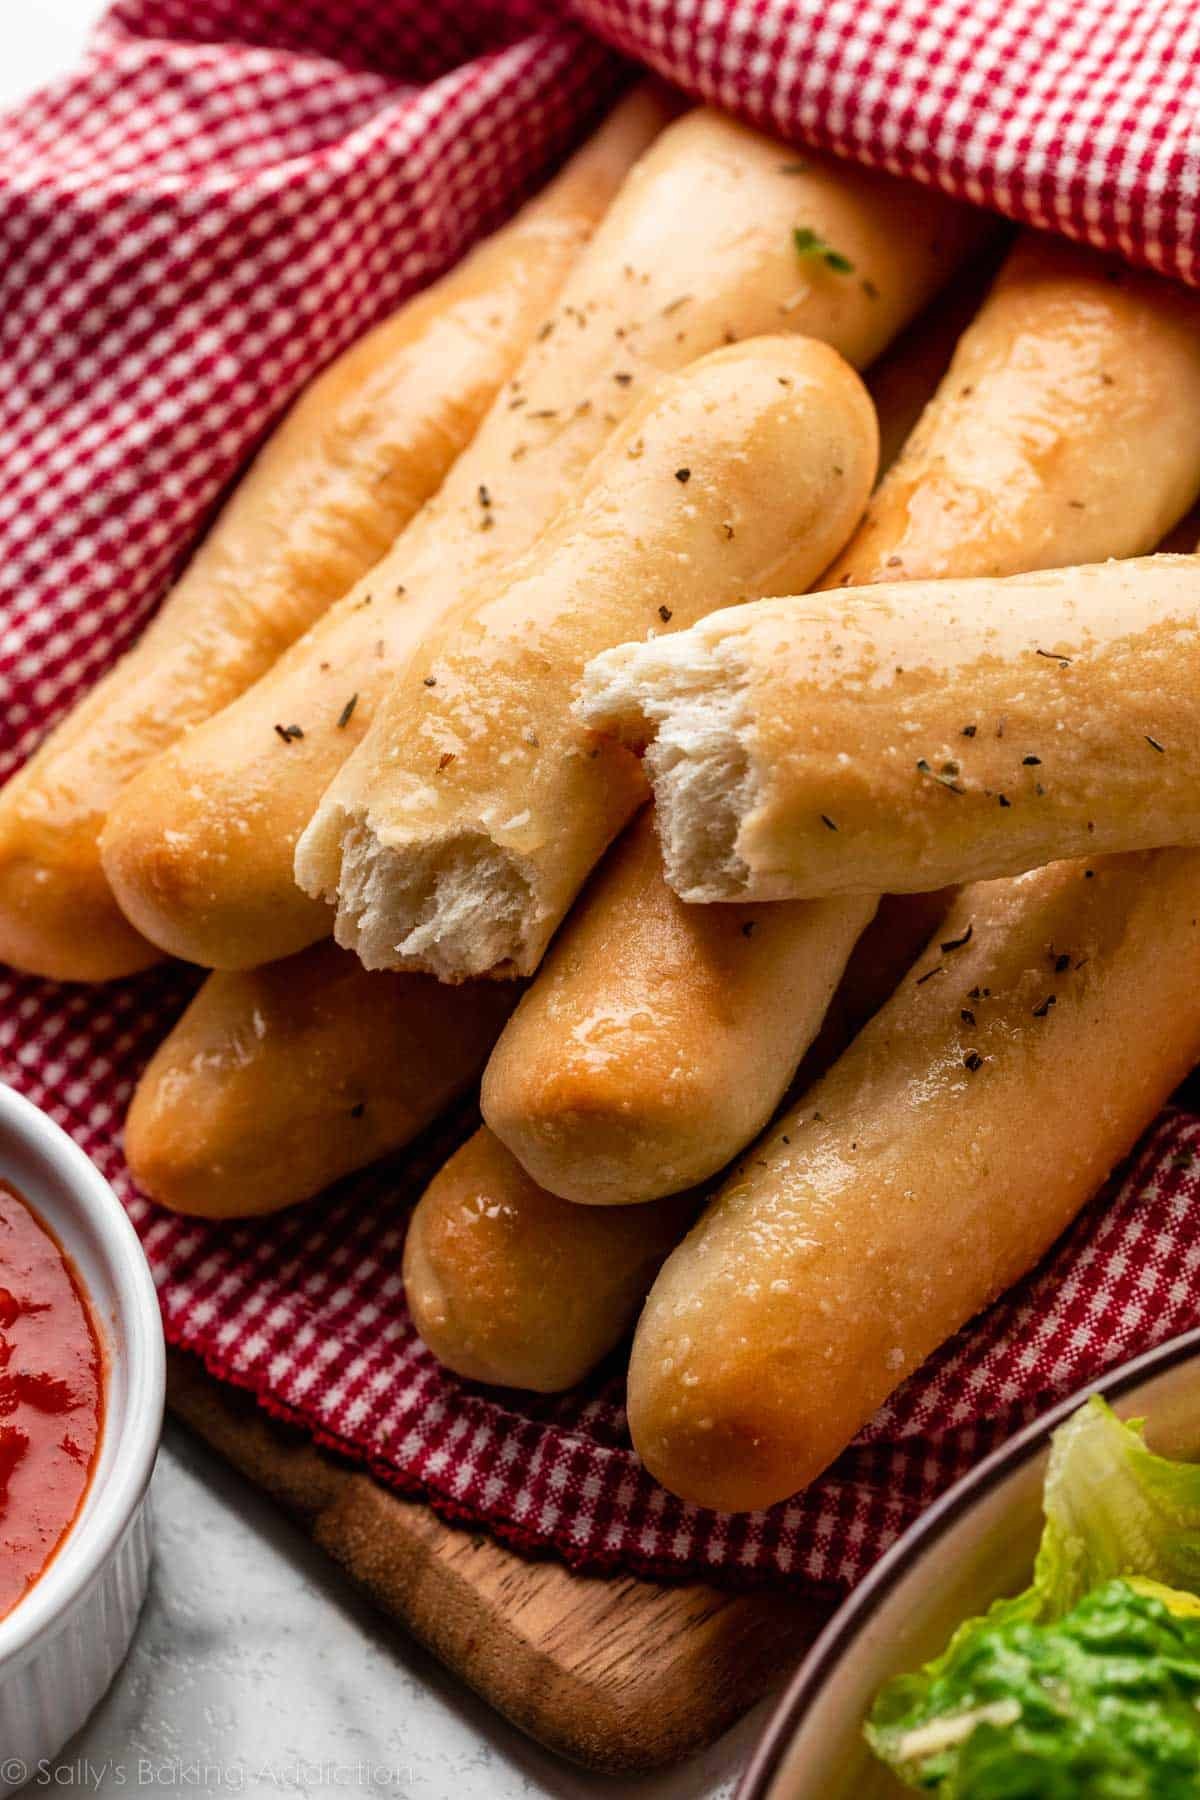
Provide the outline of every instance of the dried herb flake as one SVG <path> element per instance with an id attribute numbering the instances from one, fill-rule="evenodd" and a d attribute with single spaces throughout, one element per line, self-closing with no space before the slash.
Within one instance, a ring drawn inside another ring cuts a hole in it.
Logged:
<path id="1" fill-rule="evenodd" d="M 793 229 L 793 244 L 798 255 L 802 257 L 812 257 L 821 261 L 831 270 L 840 274 L 851 274 L 856 266 L 849 258 L 829 244 L 817 231 L 810 227 L 799 226 Z"/>
<path id="2" fill-rule="evenodd" d="M 935 771 L 925 757 L 917 760 L 916 767 L 919 773 L 937 782 L 951 792 L 960 795 L 966 791 L 956 780 L 958 770 L 957 764 L 947 763 L 941 771 Z"/>
<path id="3" fill-rule="evenodd" d="M 969 943 L 973 935 L 973 922 L 969 922 L 964 933 L 958 937 L 943 941 L 940 947 L 943 953 L 948 953 L 958 950 Z"/>

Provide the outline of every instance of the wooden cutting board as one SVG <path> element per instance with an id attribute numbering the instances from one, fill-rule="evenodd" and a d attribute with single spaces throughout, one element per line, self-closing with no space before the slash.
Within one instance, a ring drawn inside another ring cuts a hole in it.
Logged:
<path id="1" fill-rule="evenodd" d="M 405 1499 L 318 1448 L 301 1432 L 273 1421 L 249 1398 L 213 1380 L 192 1357 L 171 1353 L 167 1396 L 171 1410 L 299 1521 L 356 1585 L 511 1722 L 550 1749 L 589 1768 L 610 1773 L 644 1772 L 679 1760 L 714 1740 L 786 1673 L 827 1616 L 828 1607 L 774 1591 L 732 1595 L 699 1583 L 674 1585 L 627 1577 L 586 1577 L 554 1561 L 528 1561 L 479 1532 L 445 1524 L 422 1502 Z"/>

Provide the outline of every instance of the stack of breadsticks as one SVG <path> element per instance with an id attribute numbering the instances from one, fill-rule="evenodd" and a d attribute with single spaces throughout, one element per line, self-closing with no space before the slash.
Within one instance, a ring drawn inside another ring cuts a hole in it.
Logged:
<path id="1" fill-rule="evenodd" d="M 660 96 L 637 93 L 515 223 L 321 375 L 261 453 L 146 636 L 0 795 L 0 953 L 21 967 L 68 980 L 116 977 L 168 952 L 214 971 L 147 1069 L 127 1119 L 127 1158 L 146 1192 L 182 1211 L 229 1218 L 286 1207 L 408 1141 L 481 1074 L 484 1126 L 446 1165 L 415 1208 L 404 1262 L 408 1304 L 429 1347 L 468 1378 L 553 1392 L 582 1378 L 639 1318 L 629 1373 L 630 1429 L 647 1466 L 678 1494 L 714 1507 L 760 1507 L 808 1483 L 917 1363 L 1043 1254 L 1200 1054 L 1200 856 L 1200 676 L 1200 558 L 1151 554 L 1200 496 L 1200 298 L 1066 244 L 1024 233 L 995 268 L 988 222 L 932 192 L 784 147 L 703 109 L 674 118 Z"/>

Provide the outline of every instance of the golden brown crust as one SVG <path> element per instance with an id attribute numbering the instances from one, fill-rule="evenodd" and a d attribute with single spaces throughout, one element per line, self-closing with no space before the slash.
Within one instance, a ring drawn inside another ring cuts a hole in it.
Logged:
<path id="1" fill-rule="evenodd" d="M 768 1505 L 812 1481 L 907 1374 L 979 1309 L 1030 1268 L 1122 1157 L 1200 1053 L 1200 1019 L 1193 1001 L 1200 972 L 1200 857 L 1166 851 L 1055 867 L 965 890 L 911 976 L 822 1081 L 781 1117 L 729 1180 L 656 1282 L 635 1339 L 629 1386 L 631 1430 L 646 1464 L 671 1490 L 703 1504 L 738 1509 Z"/>
<path id="2" fill-rule="evenodd" d="M 575 1384 L 614 1347 L 631 1325 L 661 1261 L 694 1215 L 698 1201 L 687 1196 L 616 1211 L 576 1207 L 541 1190 L 490 1132 L 483 1128 L 449 1160 L 418 1202 L 407 1236 L 404 1269 L 407 1302 L 419 1333 L 443 1363 L 469 1379 L 554 1393 Z"/>
<path id="3" fill-rule="evenodd" d="M 450 609 L 534 539 L 615 425 L 657 373 L 682 366 L 733 336 L 783 329 L 825 337 L 855 362 L 868 362 L 939 285 L 982 231 L 981 219 L 940 196 L 829 159 L 810 157 L 806 174 L 788 174 L 781 147 L 716 114 L 699 110 L 664 132 L 626 184 L 514 381 L 460 459 L 440 494 L 375 569 L 255 686 L 132 784 L 110 820 L 102 854 L 123 907 L 150 938 L 175 953 L 211 966 L 245 966 L 295 951 L 327 930 L 327 915 L 292 880 L 295 844 L 325 788 L 362 735 L 393 675 Z M 854 280 L 798 262 L 791 235 L 798 222 L 812 225 L 856 262 Z M 274 728 L 296 723 L 306 735 L 284 746 Z M 358 694 L 354 715 L 344 728 L 338 722 L 350 692 Z"/>
<path id="4" fill-rule="evenodd" d="M 475 1080 L 516 996 L 492 984 L 445 991 L 420 976 L 367 975 L 355 959 L 329 942 L 262 970 L 211 975 L 151 1060 L 135 1093 L 126 1123 L 125 1148 L 131 1172 L 144 1193 L 179 1212 L 230 1219 L 271 1212 L 318 1193 L 332 1182 L 409 1142 Z"/>
<path id="5" fill-rule="evenodd" d="M 826 1079 L 772 1129 L 743 1180 L 735 1175 L 695 1238 L 669 1262 L 644 1317 L 631 1369 L 631 1410 L 637 1442 L 652 1468 L 675 1490 L 716 1505 L 758 1506 L 804 1484 L 838 1451 L 869 1412 L 926 1352 L 1032 1262 L 1123 1153 L 1199 1050 L 1185 995 L 1196 979 L 1195 897 L 1200 891 L 1200 861 L 1163 851 L 1088 868 L 1068 865 L 975 891 L 994 909 L 998 930 L 985 939 L 969 893 L 942 926 L 926 959 Z M 952 504 L 958 480 L 969 486 L 967 459 L 1004 440 L 1006 365 L 1014 370 L 1046 334 L 1026 309 L 1033 287 L 1018 306 L 1025 335 L 995 345 L 996 375 L 972 396 L 948 393 L 945 410 L 935 405 L 873 505 L 869 520 L 826 580 L 982 572 L 1064 560 L 1076 540 L 1025 532 L 1009 492 L 990 492 L 986 511 Z M 1088 509 L 1107 535 L 1087 541 L 1090 556 L 1151 547 L 1158 524 L 1181 504 L 1172 461 L 1134 522 L 1143 537 L 1129 542 L 1121 505 Z M 1141 313 L 1135 327 L 1178 355 L 1187 380 L 1195 347 L 1176 333 L 1192 302 L 1167 297 L 1165 335 Z M 1073 496 L 1056 482 L 1063 458 L 1042 465 L 1045 496 L 1031 495 L 1046 518 Z M 757 1242 L 778 1292 L 764 1283 L 753 1305 L 749 1246 Z M 671 1356 L 686 1316 L 702 1367 Z M 955 400 L 976 412 L 970 430 L 959 436 Z M 994 311 L 975 328 L 984 341 L 1002 316 Z M 1044 1006 L 1063 977 L 1080 985 Z M 1011 528 L 1007 544 L 972 524 Z M 959 950 L 941 952 L 971 925 L 973 938 Z M 1147 457 L 1135 479 L 1159 472 Z M 949 970 L 916 985 L 927 967 Z M 1052 280 L 1041 291 L 1055 309 Z"/>
<path id="6" fill-rule="evenodd" d="M 484 1079 L 482 1105 L 489 1126 L 539 1183 L 575 1202 L 619 1206 L 678 1191 L 713 1176 L 764 1126 L 821 1022 L 855 941 L 874 911 L 874 899 L 814 905 L 687 907 L 662 882 L 652 814 L 648 810 L 611 854 L 566 924 L 492 1054 Z"/>

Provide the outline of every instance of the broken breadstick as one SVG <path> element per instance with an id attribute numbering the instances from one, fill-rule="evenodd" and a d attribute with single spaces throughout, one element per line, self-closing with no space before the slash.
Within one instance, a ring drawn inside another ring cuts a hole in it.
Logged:
<path id="1" fill-rule="evenodd" d="M 668 881 L 685 900 L 756 901 L 917 890 L 1014 873 L 1070 856 L 1197 842 L 1200 827 L 1200 556 L 1157 556 L 996 580 L 899 583 L 725 609 L 675 637 L 620 647 L 591 661 L 584 679 L 581 719 L 632 744 L 645 742 Z"/>
<path id="2" fill-rule="evenodd" d="M 496 596 L 457 621 L 419 655 L 386 704 L 394 747 L 375 764 L 365 744 L 328 793 L 298 849 L 297 874 L 309 886 L 330 842 L 341 847 L 336 933 L 369 967 L 420 968 L 444 979 L 531 973 L 593 864 L 645 797 L 639 765 L 625 750 L 599 744 L 572 720 L 571 697 L 588 654 L 633 632 L 675 633 L 713 606 L 812 579 L 854 527 L 872 485 L 878 448 L 874 412 L 858 377 L 834 351 L 813 339 L 758 338 L 716 352 L 654 386 L 593 464 L 580 491 Z"/>
<path id="3" fill-rule="evenodd" d="M 885 478 L 864 524 L 824 580 L 840 581 L 848 565 L 879 577 L 898 556 L 905 572 L 971 577 L 1026 567 L 1031 556 L 1052 564 L 1077 556 L 1126 556 L 1148 548 L 1200 478 L 1195 429 L 1196 301 L 1170 284 L 1116 270 L 1101 256 L 1029 234 L 1016 248 L 979 310 L 893 478 Z M 803 1035 L 758 1030 L 756 1008 L 711 1012 L 707 945 L 725 946 L 733 932 L 721 909 L 684 907 L 670 895 L 643 843 L 640 879 L 632 880 L 633 851 L 624 847 L 580 899 L 560 941 L 500 1040 L 484 1080 L 484 1104 L 497 1131 L 551 1189 L 578 1198 L 639 1197 L 677 1165 L 697 1181 L 718 1170 L 747 1140 L 756 1114 L 752 1083 L 728 1075 L 752 1070 L 768 1095 L 779 1095 Z M 860 942 L 804 1068 L 842 1049 L 867 1014 L 842 1004 L 875 943 L 884 950 L 876 1006 L 894 983 L 897 934 L 916 950 L 948 897 L 890 896 Z M 737 945 L 735 993 L 787 992 L 809 944 L 830 944 L 822 928 L 850 901 L 786 902 L 762 910 L 773 926 Z M 940 342 L 943 317 L 962 303 L 951 289 L 871 373 L 884 439 L 892 438 L 909 394 L 929 389 L 929 355 L 952 361 Z M 678 1074 L 668 1117 L 642 1067 Z M 1058 417 L 1070 441 L 1049 443 L 1028 422 Z M 1121 503 L 1131 447 L 1139 469 L 1135 505 Z M 988 470 L 1015 473 L 983 507 Z M 1119 446 L 1108 406 L 1119 386 L 1124 394 Z M 699 1002 L 691 1015 L 683 1005 L 694 984 Z M 1096 373 L 1103 362 L 1117 372 L 1111 381 Z M 705 1021 L 704 1033 L 687 1029 L 690 1017 Z"/>

